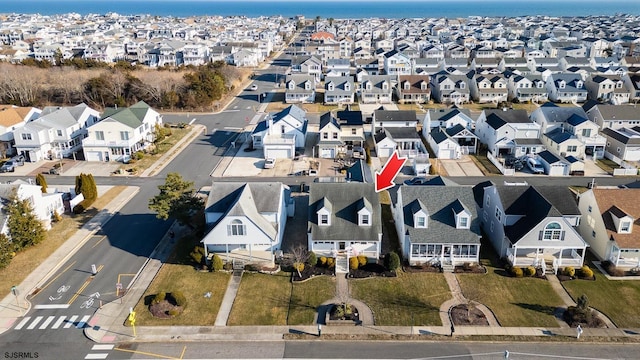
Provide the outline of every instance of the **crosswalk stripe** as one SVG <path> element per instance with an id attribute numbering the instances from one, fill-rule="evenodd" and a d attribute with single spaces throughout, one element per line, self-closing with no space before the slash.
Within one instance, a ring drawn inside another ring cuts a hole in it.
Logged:
<path id="1" fill-rule="evenodd" d="M 69 308 L 70 305 L 68 304 L 42 304 L 34 306 L 34 309 L 65 309 Z"/>
<path id="2" fill-rule="evenodd" d="M 76 328 L 80 329 L 84 327 L 91 316 L 92 315 L 84 315 L 80 321 L 76 326 Z"/>
<path id="3" fill-rule="evenodd" d="M 47 328 L 47 327 L 55 318 L 55 316 L 49 316 L 41 325 L 39 328 L 39 329 L 43 329 Z"/>
<path id="4" fill-rule="evenodd" d="M 22 319 L 14 329 L 16 330 L 20 330 L 31 318 L 32 317 L 26 317 Z"/>
<path id="5" fill-rule="evenodd" d="M 43 316 L 39 316 L 34 319 L 34 321 L 26 328 L 29 330 L 31 330 L 35 328 L 41 320 L 42 320 Z"/>
<path id="6" fill-rule="evenodd" d="M 98 345 L 94 345 L 91 350 L 111 350 L 114 348 L 114 344 L 96 344 Z"/>
<path id="7" fill-rule="evenodd" d="M 90 354 L 86 355 L 85 359 L 106 359 L 106 358 L 108 355 L 108 353 L 97 353 L 93 354 Z"/>
<path id="8" fill-rule="evenodd" d="M 66 319 L 66 316 L 60 316 L 58 320 L 56 321 L 52 327 L 52 329 L 57 329 L 61 326 L 62 322 Z"/>
<path id="9" fill-rule="evenodd" d="M 70 328 L 75 320 L 78 318 L 78 315 L 75 315 L 71 317 L 63 327 L 64 328 Z"/>

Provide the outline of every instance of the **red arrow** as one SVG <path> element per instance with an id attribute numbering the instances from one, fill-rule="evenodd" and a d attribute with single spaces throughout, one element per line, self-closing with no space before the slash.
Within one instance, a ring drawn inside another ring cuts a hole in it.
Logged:
<path id="1" fill-rule="evenodd" d="M 403 166 L 407 159 L 406 157 L 400 158 L 396 150 L 392 155 L 387 161 L 382 170 L 375 173 L 375 191 L 378 192 L 395 186 L 395 183 L 393 181 Z"/>

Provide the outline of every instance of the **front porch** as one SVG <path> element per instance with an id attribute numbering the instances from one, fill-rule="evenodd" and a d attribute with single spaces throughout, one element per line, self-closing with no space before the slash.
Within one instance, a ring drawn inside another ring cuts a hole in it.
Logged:
<path id="1" fill-rule="evenodd" d="M 626 268 L 636 268 L 640 267 L 640 249 L 636 248 L 619 248 L 612 243 L 608 260 L 617 267 Z"/>
<path id="2" fill-rule="evenodd" d="M 556 275 L 559 268 L 570 266 L 576 268 L 582 267 L 584 260 L 586 248 L 577 249 L 569 248 L 516 248 L 507 248 L 507 257 L 512 266 L 517 267 L 525 267 L 532 266 L 545 269 L 550 265 Z"/>
<path id="3" fill-rule="evenodd" d="M 273 264 L 274 260 L 273 252 L 264 246 L 258 246 L 250 244 L 245 245 L 231 244 L 215 245 L 209 244 L 205 244 L 204 248 L 205 252 L 205 256 L 209 263 L 215 253 L 226 263 L 258 264 L 267 263 Z"/>
<path id="4" fill-rule="evenodd" d="M 426 264 L 435 264 L 456 266 L 466 263 L 479 263 L 479 254 L 480 244 L 411 244 L 411 250 L 408 259 L 410 265 Z"/>

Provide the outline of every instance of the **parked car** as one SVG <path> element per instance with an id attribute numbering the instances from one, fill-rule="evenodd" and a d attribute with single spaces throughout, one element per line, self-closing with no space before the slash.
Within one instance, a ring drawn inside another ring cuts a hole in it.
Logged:
<path id="1" fill-rule="evenodd" d="M 427 184 L 429 180 L 423 177 L 414 177 L 414 178 L 404 181 L 404 184 L 407 185 L 423 185 Z"/>
<path id="2" fill-rule="evenodd" d="M 535 174 L 542 174 L 545 172 L 544 168 L 541 163 L 537 159 L 533 158 L 528 158 L 526 162 L 528 168 Z"/>
<path id="3" fill-rule="evenodd" d="M 23 166 L 25 161 L 25 159 L 24 155 L 20 155 L 22 154 L 14 156 L 11 160 L 15 162 L 17 166 Z"/>
<path id="4" fill-rule="evenodd" d="M 16 163 L 12 160 L 10 160 L 6 162 L 0 167 L 0 172 L 13 172 L 15 171 Z"/>
<path id="5" fill-rule="evenodd" d="M 276 160 L 273 158 L 266 158 L 264 162 L 264 168 L 267 169 L 274 168 Z"/>

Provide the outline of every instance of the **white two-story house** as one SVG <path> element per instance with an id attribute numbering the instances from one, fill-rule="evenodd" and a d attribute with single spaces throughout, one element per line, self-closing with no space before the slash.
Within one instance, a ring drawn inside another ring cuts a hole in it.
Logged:
<path id="1" fill-rule="evenodd" d="M 155 139 L 155 125 L 162 126 L 162 116 L 145 102 L 141 101 L 127 108 L 107 108 L 103 114 L 101 120 L 88 128 L 88 135 L 82 142 L 85 161 L 127 161 L 135 152 L 143 150 L 149 147 Z"/>

